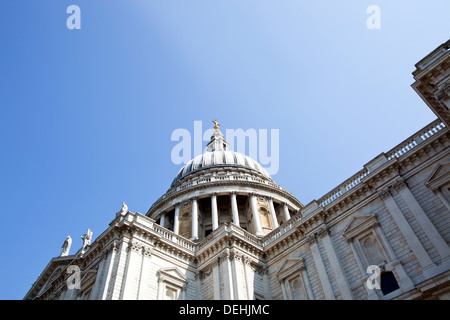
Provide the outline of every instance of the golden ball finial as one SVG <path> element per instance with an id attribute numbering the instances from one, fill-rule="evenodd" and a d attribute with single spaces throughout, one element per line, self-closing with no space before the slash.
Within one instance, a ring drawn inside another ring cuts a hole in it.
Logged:
<path id="1" fill-rule="evenodd" d="M 215 130 L 219 130 L 220 125 L 217 120 L 216 120 L 211 121 L 215 124 L 214 128 Z"/>

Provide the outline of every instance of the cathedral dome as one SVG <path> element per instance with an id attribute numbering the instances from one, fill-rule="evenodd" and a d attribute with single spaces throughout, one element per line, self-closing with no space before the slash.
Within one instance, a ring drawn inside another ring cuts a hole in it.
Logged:
<path id="1" fill-rule="evenodd" d="M 255 160 L 241 153 L 229 150 L 229 145 L 220 131 L 218 122 L 214 121 L 215 125 L 214 131 L 204 153 L 196 156 L 184 165 L 179 171 L 168 190 L 151 206 L 146 215 L 151 218 L 158 224 L 172 231 L 176 234 L 195 241 L 206 238 L 209 234 L 225 223 L 232 223 L 256 236 L 261 237 L 278 228 L 280 224 L 285 222 L 303 206 L 291 193 L 274 182 L 267 171 Z"/>
<path id="2" fill-rule="evenodd" d="M 211 137 L 210 141 L 207 145 L 207 151 L 191 160 L 184 166 L 180 170 L 172 182 L 171 187 L 191 174 L 198 172 L 205 169 L 219 168 L 221 167 L 246 169 L 258 173 L 271 180 L 270 176 L 266 170 L 255 160 L 241 153 L 230 151 L 228 143 L 219 129 L 219 126 L 216 122 L 215 130 Z"/>
<path id="3" fill-rule="evenodd" d="M 175 185 L 178 181 L 182 180 L 191 173 L 195 173 L 204 169 L 209 169 L 213 167 L 228 167 L 243 168 L 248 170 L 255 171 L 270 179 L 270 176 L 267 172 L 258 162 L 247 156 L 241 153 L 235 152 L 228 150 L 217 150 L 213 151 L 209 151 L 197 156 L 182 167 L 171 184 L 171 186 Z"/>

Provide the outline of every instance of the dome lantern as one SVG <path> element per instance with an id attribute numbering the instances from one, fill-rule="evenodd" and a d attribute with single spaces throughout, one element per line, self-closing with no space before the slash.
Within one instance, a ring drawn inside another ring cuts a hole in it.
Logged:
<path id="1" fill-rule="evenodd" d="M 207 150 L 208 152 L 219 151 L 223 151 L 221 150 L 228 151 L 229 149 L 229 145 L 222 134 L 219 129 L 220 124 L 216 121 L 218 120 L 212 120 L 215 124 L 214 129 L 215 129 L 210 141 L 207 145 Z"/>

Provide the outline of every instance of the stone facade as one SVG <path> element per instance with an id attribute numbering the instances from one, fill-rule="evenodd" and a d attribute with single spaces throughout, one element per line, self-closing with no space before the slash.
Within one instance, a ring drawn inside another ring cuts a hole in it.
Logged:
<path id="1" fill-rule="evenodd" d="M 224 299 L 327 300 L 450 299 L 450 141 L 448 107 L 450 41 L 438 48 L 416 65 L 414 88 L 437 115 L 437 119 L 388 152 L 383 153 L 365 165 L 363 169 L 319 199 L 304 205 L 289 192 L 274 182 L 261 166 L 249 158 L 229 150 L 217 123 L 207 152 L 183 167 L 167 192 L 155 202 L 145 215 L 128 211 L 125 204 L 101 235 L 73 255 L 65 253 L 53 258 L 26 295 L 24 299 L 76 299 L 107 300 L 123 299 L 220 300 Z M 375 268 L 381 288 L 368 286 L 373 277 L 368 268 Z"/>

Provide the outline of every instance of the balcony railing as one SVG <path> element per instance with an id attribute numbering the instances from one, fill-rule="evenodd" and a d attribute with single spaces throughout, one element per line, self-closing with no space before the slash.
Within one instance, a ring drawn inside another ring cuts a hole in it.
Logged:
<path id="1" fill-rule="evenodd" d="M 392 159 L 401 157 L 434 135 L 442 130 L 446 126 L 438 119 L 437 119 L 395 147 L 386 153 L 386 160 L 388 161 Z M 328 205 L 356 186 L 360 184 L 362 179 L 370 173 L 369 169 L 365 168 L 355 174 L 322 197 L 317 202 L 323 207 Z"/>

